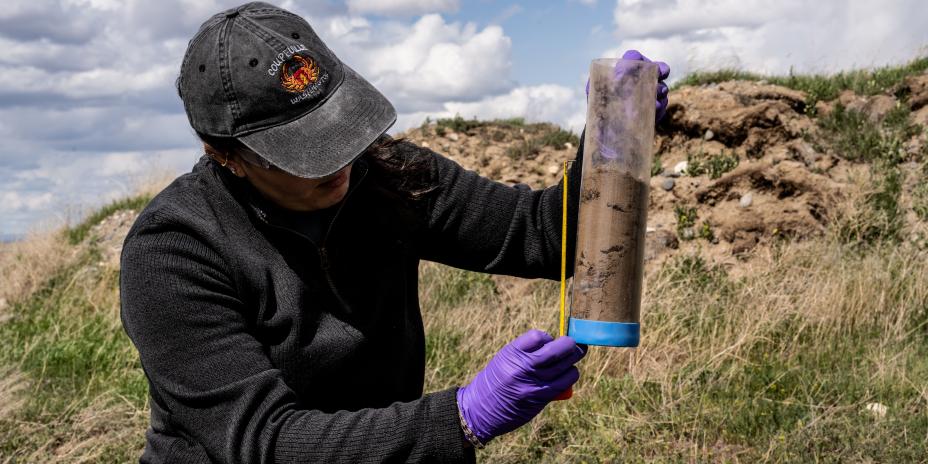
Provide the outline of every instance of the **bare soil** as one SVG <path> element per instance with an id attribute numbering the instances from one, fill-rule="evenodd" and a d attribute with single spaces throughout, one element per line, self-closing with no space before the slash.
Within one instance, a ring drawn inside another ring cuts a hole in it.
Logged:
<path id="1" fill-rule="evenodd" d="M 571 316 L 582 319 L 616 322 L 638 322 L 639 317 L 648 199 L 648 185 L 632 176 L 611 166 L 606 165 L 594 168 L 592 173 L 586 173 L 583 179 L 579 217 L 579 236 L 571 302 Z"/>

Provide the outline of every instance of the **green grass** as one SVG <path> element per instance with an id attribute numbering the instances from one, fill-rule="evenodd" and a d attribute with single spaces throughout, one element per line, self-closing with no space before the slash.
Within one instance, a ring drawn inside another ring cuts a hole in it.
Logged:
<path id="1" fill-rule="evenodd" d="M 535 156 L 538 155 L 543 145 L 540 140 L 533 138 L 527 138 L 527 139 L 515 142 L 515 143 L 506 149 L 506 156 L 514 160 L 534 159 Z"/>
<path id="2" fill-rule="evenodd" d="M 476 118 L 472 119 L 466 119 L 457 114 L 454 118 L 441 118 L 436 121 L 436 129 L 447 129 L 456 132 L 467 132 L 478 127 L 481 127 L 487 123 L 477 120 Z"/>
<path id="3" fill-rule="evenodd" d="M 716 237 L 710 223 L 704 220 L 698 228 L 697 237 L 705 240 L 711 242 L 715 241 Z"/>
<path id="4" fill-rule="evenodd" d="M 498 291 L 492 278 L 488 274 L 465 271 L 448 267 L 443 267 L 422 274 L 421 285 L 429 289 L 428 297 L 438 309 L 456 307 L 466 303 L 483 303 L 490 300 Z"/>
<path id="5" fill-rule="evenodd" d="M 907 207 L 919 221 L 928 221 L 928 188 L 924 180 L 912 191 L 911 206 L 903 205 L 902 162 L 927 160 L 906 154 L 901 143 L 916 131 L 903 104 L 878 124 L 842 107 L 818 119 L 822 142 L 848 161 L 871 164 L 873 183 L 849 216 L 837 221 L 827 237 L 800 244 L 783 241 L 763 262 L 734 276 L 693 250 L 672 258 L 646 276 L 642 314 L 643 340 L 637 351 L 594 347 L 581 365 L 582 376 L 572 400 L 552 404 L 528 425 L 493 441 L 477 458 L 486 462 L 918 462 L 928 455 L 928 403 L 923 379 L 928 378 L 928 256 L 905 243 Z M 27 380 L 23 406 L 0 420 L 0 462 L 124 462 L 138 459 L 147 425 L 147 386 L 134 349 L 124 334 L 118 316 L 118 271 L 99 265 L 101 256 L 88 236 L 94 225 L 115 211 L 142 208 L 149 198 L 137 197 L 111 203 L 64 233 L 63 239 L 82 250 L 32 294 L 13 302 L 0 326 L 0 367 L 13 369 Z M 507 342 L 530 326 L 555 333 L 558 283 L 499 278 L 428 263 L 420 268 L 420 298 L 426 329 L 426 392 L 466 383 Z M 810 92 L 810 100 L 834 98 L 845 87 L 866 95 L 891 90 L 904 76 L 928 69 L 928 59 L 919 59 L 903 67 L 845 73 L 834 76 L 793 76 L 786 78 L 751 76 Z M 515 119 L 493 122 L 525 129 L 525 139 L 514 143 L 510 156 L 527 159 L 544 147 L 574 143 L 573 134 Z M 709 222 L 699 220 L 697 209 L 680 205 L 674 210 L 680 239 L 715 238 Z M 738 158 L 724 154 L 690 159 L 693 172 L 715 178 L 736 167 Z M 470 131 L 486 123 L 455 117 L 434 122 L 436 131 Z M 735 71 L 690 76 L 683 81 L 694 84 L 747 77 Z M 867 403 L 880 403 L 889 409 L 884 418 L 866 411 Z"/>
<path id="6" fill-rule="evenodd" d="M 841 72 L 828 75 L 817 74 L 803 75 L 769 76 L 732 69 L 704 72 L 693 72 L 674 84 L 675 87 L 711 84 L 732 80 L 758 81 L 763 80 L 771 84 L 784 86 L 807 93 L 807 108 L 812 111 L 816 102 L 833 100 L 844 90 L 851 90 L 860 95 L 872 95 L 894 91 L 899 84 L 907 77 L 928 71 L 928 57 L 920 57 L 900 66 L 890 66 Z"/>
<path id="7" fill-rule="evenodd" d="M 909 116 L 909 108 L 901 104 L 889 112 L 881 123 L 872 122 L 865 114 L 847 109 L 841 105 L 836 105 L 833 111 L 825 117 L 819 118 L 818 123 L 828 144 L 840 157 L 852 161 L 872 162 L 879 161 L 895 165 L 907 159 L 902 145 L 921 130 L 918 126 L 911 123 Z"/>
<path id="8" fill-rule="evenodd" d="M 842 241 L 862 244 L 870 244 L 880 241 L 897 242 L 901 240 L 905 223 L 904 212 L 900 204 L 902 193 L 902 175 L 898 164 L 907 161 L 919 161 L 906 152 L 903 144 L 922 129 L 911 123 L 908 106 L 900 105 L 889 112 L 881 122 L 874 122 L 865 114 L 847 109 L 837 104 L 831 113 L 818 119 L 818 123 L 825 141 L 837 155 L 850 161 L 869 163 L 873 186 L 865 194 L 859 208 L 841 222 L 837 229 Z M 915 189 L 914 194 L 916 215 L 920 212 L 919 189 Z"/>
<path id="9" fill-rule="evenodd" d="M 642 317 L 644 339 L 638 351 L 594 347 L 580 366 L 583 373 L 572 400 L 552 404 L 527 426 L 498 439 L 477 454 L 485 462 L 713 462 L 717 461 L 800 462 L 916 462 L 928 453 L 928 402 L 921 379 L 928 378 L 928 260 L 895 246 L 877 244 L 862 249 L 824 240 L 776 252 L 771 262 L 736 278 L 697 253 L 678 255 L 648 275 Z M 135 353 L 120 326 L 117 311 L 117 271 L 97 266 L 99 255 L 90 245 L 84 253 L 54 274 L 41 289 L 11 307 L 13 318 L 0 324 L 0 335 L 9 349 L 0 351 L 0 365 L 16 367 L 30 381 L 25 405 L 11 418 L 0 419 L 0 455 L 18 461 L 75 459 L 47 457 L 61 450 L 94 450 L 90 462 L 123 462 L 137 459 L 147 424 L 146 384 Z M 503 280 L 517 286 L 503 286 L 487 275 L 427 263 L 421 268 L 420 299 L 426 324 L 427 392 L 468 382 L 500 347 L 529 326 L 553 332 L 556 319 L 557 282 Z M 695 210 L 680 207 L 676 214 L 690 227 L 697 227 Z M 867 402 L 886 405 L 887 417 L 877 417 L 865 410 Z"/>
<path id="10" fill-rule="evenodd" d="M 650 172 L 650 175 L 653 177 L 660 175 L 663 171 L 663 167 L 660 153 L 654 153 L 652 160 L 652 164 Z"/>
<path id="11" fill-rule="evenodd" d="M 559 127 L 547 124 L 536 124 L 529 126 L 535 130 L 542 130 L 541 136 L 529 136 L 516 142 L 507 148 L 506 155 L 513 160 L 519 160 L 532 159 L 546 146 L 559 150 L 564 149 L 567 143 L 571 144 L 575 147 L 579 146 L 580 141 L 577 135 L 569 131 L 564 130 Z"/>
<path id="12" fill-rule="evenodd" d="M 928 378 L 928 336 L 924 338 L 926 315 L 913 310 L 928 304 L 928 293 L 917 288 L 928 280 L 928 264 L 910 264 L 907 255 L 884 247 L 863 255 L 820 243 L 771 264 L 769 271 L 735 279 L 697 255 L 673 259 L 648 280 L 651 289 L 643 314 L 643 341 L 636 354 L 640 367 L 628 369 L 629 351 L 595 347 L 581 365 L 582 376 L 573 399 L 551 405 L 531 424 L 493 443 L 479 457 L 495 462 L 889 462 L 920 462 L 928 452 L 928 403 L 920 379 Z M 885 295 L 883 302 L 854 305 L 861 292 Z M 865 410 L 867 403 L 879 403 L 889 408 L 886 417 L 877 417 Z M 887 329 L 899 318 L 904 322 L 898 332 Z M 864 281 L 872 288 L 849 290 Z M 814 297 L 835 290 L 834 297 Z"/>
<path id="13" fill-rule="evenodd" d="M 436 132 L 439 136 L 443 135 L 449 130 L 455 132 L 466 133 L 475 129 L 489 125 L 496 125 L 510 127 L 525 127 L 526 123 L 524 118 L 518 117 L 502 119 L 486 120 L 479 120 L 475 117 L 471 119 L 466 119 L 459 115 L 456 115 L 452 118 L 440 118 L 435 121 Z M 423 130 L 433 123 L 430 118 L 426 118 L 420 127 Z"/>
<path id="14" fill-rule="evenodd" d="M 722 153 L 706 156 L 702 154 L 698 155 L 688 154 L 686 174 L 693 177 L 704 175 L 708 175 L 710 179 L 717 179 L 726 173 L 737 167 L 739 163 L 739 157 L 734 153 L 728 153 L 724 151 Z"/>
<path id="15" fill-rule="evenodd" d="M 93 226 L 99 223 L 105 218 L 120 210 L 140 210 L 151 201 L 151 196 L 147 195 L 140 195 L 115 201 L 101 208 L 90 215 L 80 223 L 72 227 L 65 229 L 65 234 L 68 240 L 72 245 L 76 245 L 85 239 Z"/>
<path id="16" fill-rule="evenodd" d="M 919 171 L 916 185 L 913 191 L 913 210 L 918 218 L 923 221 L 928 222 L 928 160 L 926 160 Z"/>
<path id="17" fill-rule="evenodd" d="M 86 433 L 85 417 L 101 406 L 122 405 L 132 411 L 144 411 L 147 398 L 147 383 L 134 349 L 122 330 L 119 320 L 117 295 L 118 271 L 95 266 L 101 257 L 90 247 L 75 261 L 53 275 L 42 288 L 23 301 L 14 303 L 9 310 L 13 318 L 0 326 L 0 339 L 4 340 L 4 349 L 0 351 L 0 365 L 13 366 L 25 375 L 30 384 L 30 393 L 23 407 L 12 420 L 0 420 L 0 436 L 7 437 L 0 446 L 0 456 L 28 456 L 46 446 Z M 142 437 L 136 432 L 122 441 L 113 439 L 98 446 L 101 458 L 107 456 L 119 461 L 137 459 Z M 35 430 L 30 424 L 48 424 Z"/>
<path id="18" fill-rule="evenodd" d="M 897 243 L 903 238 L 902 234 L 905 226 L 905 213 L 900 203 L 902 192 L 902 174 L 896 165 L 880 167 L 875 166 L 871 169 L 874 178 L 871 190 L 865 193 L 859 207 L 851 212 L 850 216 L 841 221 L 837 229 L 839 238 L 846 243 L 854 243 L 860 245 L 871 245 L 878 242 L 886 242 Z"/>
<path id="19" fill-rule="evenodd" d="M 556 128 L 542 135 L 541 144 L 547 146 L 557 149 L 563 149 L 568 142 L 575 147 L 579 146 L 580 141 L 578 136 L 572 132 L 564 130 L 560 128 Z"/>
<path id="20" fill-rule="evenodd" d="M 693 239 L 695 236 L 695 232 L 694 228 L 696 224 L 697 216 L 697 212 L 696 208 L 677 205 L 674 210 L 674 214 L 676 219 L 676 231 L 679 239 L 684 241 Z"/>

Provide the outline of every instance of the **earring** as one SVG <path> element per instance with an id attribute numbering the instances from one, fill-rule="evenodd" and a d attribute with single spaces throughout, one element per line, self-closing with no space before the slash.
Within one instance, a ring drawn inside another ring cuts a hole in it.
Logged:
<path id="1" fill-rule="evenodd" d="M 237 175 L 237 172 L 235 168 L 234 167 L 230 167 L 230 170 L 233 175 Z"/>
<path id="2" fill-rule="evenodd" d="M 227 165 L 229 158 L 227 154 L 226 156 L 222 163 L 221 164 L 222 167 L 225 167 Z"/>

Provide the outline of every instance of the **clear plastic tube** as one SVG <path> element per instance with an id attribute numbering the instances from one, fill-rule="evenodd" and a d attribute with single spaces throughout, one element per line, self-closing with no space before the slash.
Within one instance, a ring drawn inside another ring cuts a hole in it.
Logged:
<path id="1" fill-rule="evenodd" d="M 658 69 L 653 63 L 629 60 L 599 59 L 592 62 L 590 70 L 590 85 L 582 171 L 577 243 L 568 334 L 581 343 L 612 346 L 638 346 L 640 331 L 639 321 L 644 247 L 647 216 L 649 182 L 654 132 L 655 109 Z"/>

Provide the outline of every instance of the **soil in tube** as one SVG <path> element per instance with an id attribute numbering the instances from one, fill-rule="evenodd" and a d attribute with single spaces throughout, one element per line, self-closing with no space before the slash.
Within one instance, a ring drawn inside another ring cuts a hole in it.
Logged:
<path id="1" fill-rule="evenodd" d="M 571 318 L 615 322 L 639 322 L 642 273 L 648 201 L 648 184 L 613 165 L 601 165 L 593 168 L 593 172 L 583 177 L 579 223 L 580 233 L 578 239 L 573 293 L 571 303 Z"/>

